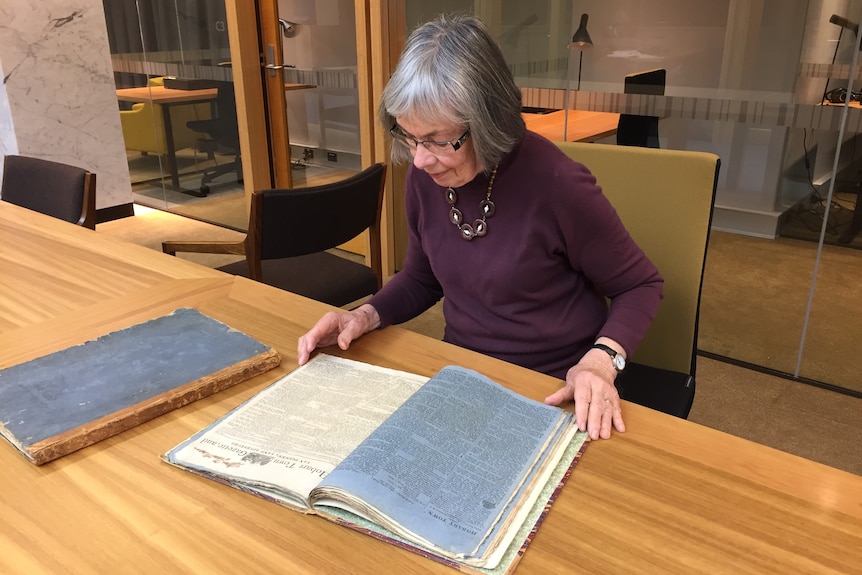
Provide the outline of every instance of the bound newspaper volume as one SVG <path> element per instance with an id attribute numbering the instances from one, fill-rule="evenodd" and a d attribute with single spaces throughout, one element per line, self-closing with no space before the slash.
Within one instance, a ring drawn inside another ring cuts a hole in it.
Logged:
<path id="1" fill-rule="evenodd" d="M 192 402 L 227 388 L 278 366 L 281 358 L 276 350 L 192 308 L 180 308 L 168 314 L 108 333 L 86 342 L 0 370 L 0 434 L 31 462 L 41 465 L 115 435 Z"/>
<path id="2" fill-rule="evenodd" d="M 297 369 L 164 455 L 166 462 L 306 513 L 316 514 L 463 569 L 504 572 L 512 571 L 552 500 L 586 443 L 586 434 L 578 432 L 570 412 L 520 396 L 473 370 L 451 366 L 428 378 L 322 354 Z"/>

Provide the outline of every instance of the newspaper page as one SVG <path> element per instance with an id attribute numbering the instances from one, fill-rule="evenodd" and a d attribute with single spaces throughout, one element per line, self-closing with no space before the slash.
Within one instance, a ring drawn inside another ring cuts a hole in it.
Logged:
<path id="1" fill-rule="evenodd" d="M 573 436 L 571 413 L 521 396 L 471 370 L 451 366 L 443 369 L 414 395 L 330 474 L 312 494 L 313 499 L 322 498 L 321 503 L 359 512 L 398 534 L 426 546 L 443 550 L 459 561 L 486 553 L 485 543 L 497 527 L 519 509 L 512 499 L 521 494 L 529 480 L 542 473 L 543 463 L 553 451 L 558 461 L 563 449 L 547 449 L 555 441 L 562 443 Z M 352 506 L 341 506 L 335 499 L 348 500 Z"/>
<path id="2" fill-rule="evenodd" d="M 170 463 L 231 484 L 238 488 L 272 498 L 301 509 L 308 509 L 308 494 L 328 473 L 409 397 L 427 381 L 426 377 L 318 353 L 310 362 L 288 374 L 200 432 L 168 452 L 164 458 Z"/>

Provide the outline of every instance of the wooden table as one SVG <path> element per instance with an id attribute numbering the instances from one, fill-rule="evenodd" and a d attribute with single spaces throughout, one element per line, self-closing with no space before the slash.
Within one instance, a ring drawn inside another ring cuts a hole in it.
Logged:
<path id="1" fill-rule="evenodd" d="M 454 573 L 452 569 L 315 517 L 306 516 L 160 462 L 158 456 L 295 367 L 295 341 L 328 307 L 252 281 L 234 277 L 147 249 L 110 240 L 91 231 L 0 201 L 0 368 L 12 365 L 185 306 L 192 306 L 278 349 L 284 358 L 281 367 L 43 466 L 35 467 L 10 446 L 0 441 L 0 573 L 244 573 Z M 628 403 L 624 405 L 628 432 L 590 444 L 519 566 L 516 573 L 681 573 L 858 573 L 862 562 L 862 478 Z M 458 364 L 474 368 L 529 397 L 542 398 L 559 385 L 554 379 L 396 328 L 388 328 L 367 335 L 339 355 L 429 375 L 445 365 Z"/>
<path id="2" fill-rule="evenodd" d="M 619 113 L 578 110 L 569 110 L 566 135 L 566 141 L 593 142 L 615 134 L 619 120 Z M 566 120 L 564 109 L 544 114 L 523 113 L 527 128 L 544 136 L 552 141 L 563 141 L 563 126 Z"/>

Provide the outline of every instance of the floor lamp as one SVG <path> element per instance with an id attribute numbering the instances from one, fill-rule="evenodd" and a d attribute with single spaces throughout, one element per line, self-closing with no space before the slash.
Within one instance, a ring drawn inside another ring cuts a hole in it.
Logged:
<path id="1" fill-rule="evenodd" d="M 578 50 L 579 54 L 577 91 L 580 90 L 581 73 L 584 48 L 594 45 L 587 30 L 588 15 L 584 12 L 580 18 L 579 26 L 573 35 L 571 43 L 567 47 L 567 62 L 566 87 L 564 101 L 564 116 L 563 141 L 567 140 L 568 115 L 569 111 L 570 80 L 571 56 L 573 50 Z"/>

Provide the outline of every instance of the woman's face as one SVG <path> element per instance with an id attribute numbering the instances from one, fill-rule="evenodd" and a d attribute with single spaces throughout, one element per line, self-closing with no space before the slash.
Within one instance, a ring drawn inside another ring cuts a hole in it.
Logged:
<path id="1" fill-rule="evenodd" d="M 468 136 L 457 151 L 450 146 L 439 147 L 432 144 L 433 151 L 424 145 L 416 145 L 410 138 L 417 141 L 456 142 L 465 132 L 464 126 L 459 124 L 441 123 L 431 124 L 403 117 L 398 119 L 397 123 L 401 130 L 408 138 L 415 167 L 424 171 L 440 186 L 457 188 L 471 182 L 482 169 L 477 160 L 470 136 Z"/>

